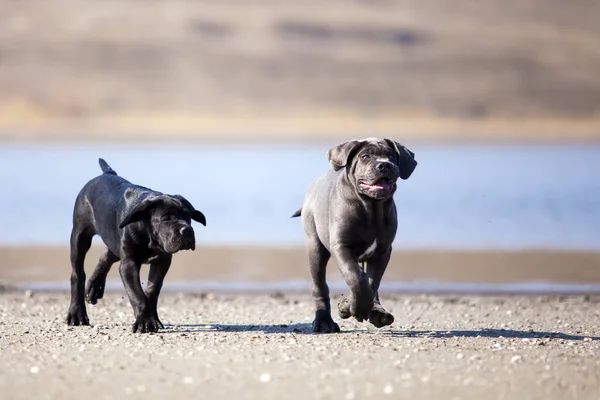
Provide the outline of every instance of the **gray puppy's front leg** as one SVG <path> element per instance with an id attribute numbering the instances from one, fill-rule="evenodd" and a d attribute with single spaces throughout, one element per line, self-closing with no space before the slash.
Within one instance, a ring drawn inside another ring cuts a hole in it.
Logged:
<path id="1" fill-rule="evenodd" d="M 369 314 L 369 322 L 378 328 L 385 326 L 390 325 L 394 322 L 394 318 L 392 314 L 386 311 L 381 304 L 379 299 L 378 290 L 380 283 L 388 264 L 391 254 L 391 246 L 389 250 L 382 254 L 374 255 L 367 263 L 366 271 L 369 281 L 369 283 L 374 294 L 374 304 Z M 350 317 L 350 302 L 347 298 L 343 298 L 337 306 L 341 317 L 346 318 Z"/>
<path id="2" fill-rule="evenodd" d="M 339 308 L 339 317 L 346 318 L 353 316 L 360 322 L 368 319 L 371 310 L 374 304 L 374 296 L 367 275 L 362 270 L 352 252 L 348 247 L 338 246 L 332 249 L 332 255 L 336 262 L 348 287 L 350 288 L 350 298 L 346 310 Z"/>
<path id="3" fill-rule="evenodd" d="M 382 306 L 379 299 L 378 290 L 391 256 L 391 245 L 386 252 L 381 254 L 375 254 L 367 263 L 367 273 L 372 290 L 374 294 L 374 306 L 369 315 L 369 322 L 378 328 L 385 326 L 390 325 L 394 322 L 394 318 L 392 314 L 386 311 Z"/>

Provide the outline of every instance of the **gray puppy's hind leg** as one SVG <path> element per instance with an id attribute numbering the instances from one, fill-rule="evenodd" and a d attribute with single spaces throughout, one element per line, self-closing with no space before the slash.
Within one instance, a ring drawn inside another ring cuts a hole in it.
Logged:
<path id="1" fill-rule="evenodd" d="M 312 324 L 312 331 L 316 333 L 327 333 L 340 332 L 340 327 L 332 320 L 331 313 L 329 290 L 326 280 L 326 272 L 327 264 L 330 258 L 330 254 L 317 237 L 307 238 L 307 246 L 310 272 L 312 279 L 312 295 L 315 306 L 315 318 Z"/>
<path id="2" fill-rule="evenodd" d="M 102 299 L 105 290 L 106 282 L 106 278 L 112 266 L 115 262 L 119 261 L 119 257 L 107 248 L 101 256 L 95 269 L 91 277 L 88 281 L 86 289 L 86 298 L 89 304 L 96 304 L 98 299 Z"/>

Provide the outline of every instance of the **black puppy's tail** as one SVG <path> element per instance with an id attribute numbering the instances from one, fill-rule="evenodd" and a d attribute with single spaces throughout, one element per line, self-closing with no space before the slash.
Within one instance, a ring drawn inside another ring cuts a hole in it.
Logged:
<path id="1" fill-rule="evenodd" d="M 102 171 L 105 174 L 117 175 L 117 174 L 108 164 L 104 159 L 100 158 L 99 159 L 99 164 Z"/>
<path id="2" fill-rule="evenodd" d="M 301 208 L 295 212 L 291 217 L 292 218 L 299 217 L 301 216 L 302 208 Z"/>

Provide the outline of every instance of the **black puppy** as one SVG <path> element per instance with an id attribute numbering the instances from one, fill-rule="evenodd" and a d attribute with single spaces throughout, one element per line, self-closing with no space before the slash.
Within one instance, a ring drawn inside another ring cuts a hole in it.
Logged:
<path id="1" fill-rule="evenodd" d="M 390 325 L 395 318 L 380 305 L 378 291 L 380 283 L 389 262 L 398 222 L 393 196 L 397 188 L 397 179 L 407 180 L 418 165 L 414 153 L 391 139 L 368 138 L 343 143 L 329 150 L 328 157 L 333 169 L 319 176 L 309 189 L 302 207 L 293 217 L 301 216 L 305 233 L 309 264 L 313 285 L 313 295 L 316 311 L 312 327 L 313 331 L 326 333 L 339 332 L 340 328 L 332 319 L 328 286 L 326 282 L 326 269 L 330 257 L 335 260 L 350 291 L 350 296 L 343 299 L 337 306 L 341 319 L 353 316 L 359 321 L 368 320 L 377 327 Z M 366 271 L 358 264 L 366 262 Z"/>
<path id="2" fill-rule="evenodd" d="M 195 237 L 191 219 L 206 225 L 205 216 L 193 207 L 191 203 L 180 195 L 167 195 L 132 183 L 119 176 L 103 159 L 98 159 L 103 174 L 89 181 L 78 194 L 74 207 L 73 226 L 70 242 L 70 257 L 72 266 L 71 283 L 71 301 L 66 322 L 70 325 L 89 325 L 84 298 L 85 279 L 84 260 L 94 235 L 99 234 L 107 248 L 101 257 L 85 291 L 88 303 L 94 304 L 103 297 L 107 275 L 114 262 L 121 261 L 119 271 L 136 318 L 132 332 L 155 332 L 164 327 L 158 318 L 157 309 L 158 297 L 166 274 L 170 266 L 173 254 L 180 250 L 195 249 Z M 150 262 L 147 290 L 144 294 L 140 281 L 140 266 Z"/>

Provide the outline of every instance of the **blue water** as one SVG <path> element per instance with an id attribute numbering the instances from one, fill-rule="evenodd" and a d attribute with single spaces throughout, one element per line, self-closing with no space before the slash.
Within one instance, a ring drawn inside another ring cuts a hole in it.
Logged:
<path id="1" fill-rule="evenodd" d="M 300 219 L 289 219 L 290 215 L 301 206 L 306 190 L 314 178 L 329 167 L 325 154 L 330 145 L 325 145 L 137 144 L 38 145 L 26 144 L 1 144 L 0 152 L 0 244 L 67 244 L 70 233 L 73 202 L 80 188 L 91 178 L 99 174 L 98 157 L 104 157 L 117 172 L 133 182 L 165 192 L 182 194 L 207 216 L 207 228 L 196 225 L 198 244 L 224 245 L 302 246 L 304 242 Z M 600 146 L 428 146 L 407 144 L 415 153 L 420 164 L 411 179 L 400 183 L 395 199 L 399 210 L 399 229 L 394 248 L 501 249 L 553 248 L 580 250 L 600 250 Z"/>

